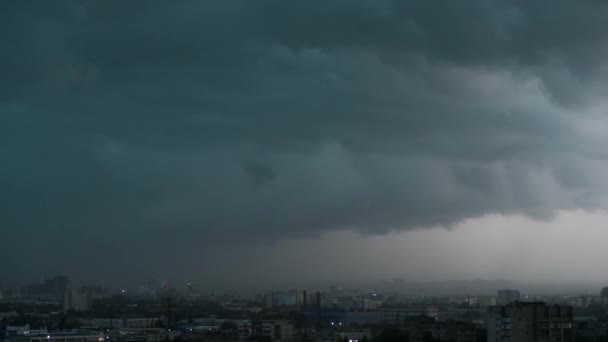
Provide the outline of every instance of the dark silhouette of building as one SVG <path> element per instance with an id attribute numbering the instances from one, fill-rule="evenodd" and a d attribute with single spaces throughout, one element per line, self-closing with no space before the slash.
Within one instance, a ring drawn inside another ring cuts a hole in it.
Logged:
<path id="1" fill-rule="evenodd" d="M 496 342 L 574 342 L 573 312 L 572 307 L 563 305 L 548 305 L 542 302 L 514 302 L 507 305 L 491 307 L 488 310 L 488 317 L 487 326 L 488 330 L 487 341 Z"/>
<path id="2" fill-rule="evenodd" d="M 608 287 L 603 287 L 600 294 L 601 298 L 602 304 L 607 305 L 608 303 Z"/>
<path id="3" fill-rule="evenodd" d="M 23 291 L 26 296 L 30 298 L 63 301 L 64 297 L 69 289 L 70 282 L 68 277 L 63 275 L 58 275 L 52 278 L 47 279 L 42 283 L 32 284 L 28 285 Z"/>

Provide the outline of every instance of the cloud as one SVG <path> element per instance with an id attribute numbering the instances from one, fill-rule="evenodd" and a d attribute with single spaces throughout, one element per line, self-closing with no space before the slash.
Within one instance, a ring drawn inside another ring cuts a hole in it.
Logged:
<path id="1" fill-rule="evenodd" d="M 318 235 L 331 230 L 350 229 L 373 234 L 435 226 L 449 226 L 468 218 L 496 213 L 548 218 L 558 209 L 605 208 L 608 130 L 603 94 L 606 77 L 607 4 L 597 1 L 480 1 L 458 2 L 420 1 L 335 1 L 288 4 L 282 1 L 158 2 L 86 1 L 48 5 L 26 1 L 3 3 L 0 13 L 0 65 L 0 187 L 2 225 L 9 228 L 9 242 L 33 235 L 32 250 L 50 241 L 64 245 L 65 236 L 83 246 L 69 248 L 49 260 L 64 260 L 80 253 L 86 244 L 130 256 L 135 248 L 150 251 L 167 242 L 186 245 L 216 241 L 264 241 Z M 141 237 L 148 243 L 133 247 Z"/>

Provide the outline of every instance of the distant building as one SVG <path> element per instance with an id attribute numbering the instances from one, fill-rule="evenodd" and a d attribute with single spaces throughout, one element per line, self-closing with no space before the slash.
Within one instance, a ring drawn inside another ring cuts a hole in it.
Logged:
<path id="1" fill-rule="evenodd" d="M 267 308 L 285 306 L 295 306 L 298 302 L 298 291 L 294 290 L 289 291 L 269 291 L 264 294 L 264 306 Z"/>
<path id="2" fill-rule="evenodd" d="M 79 290 L 79 292 L 84 293 L 90 293 L 92 298 L 94 299 L 98 299 L 103 298 L 107 296 L 107 292 L 102 286 L 98 285 L 82 285 Z"/>
<path id="3" fill-rule="evenodd" d="M 294 330 L 292 321 L 282 320 L 265 320 L 263 321 L 251 321 L 251 322 L 248 328 L 251 333 L 251 335 L 258 338 L 263 336 L 266 337 L 270 337 L 274 341 L 278 342 L 285 341 L 289 341 L 293 340 L 294 336 Z"/>
<path id="4" fill-rule="evenodd" d="M 48 332 L 46 328 L 40 329 L 31 329 L 29 324 L 21 326 L 7 326 L 5 332 L 5 336 L 7 339 L 11 338 L 13 339 L 17 337 L 24 337 L 40 335 L 47 335 Z"/>
<path id="5" fill-rule="evenodd" d="M 507 289 L 503 290 L 498 290 L 497 293 L 496 304 L 499 305 L 506 305 L 512 302 L 519 301 L 521 297 L 520 292 L 517 290 L 512 290 Z"/>
<path id="6" fill-rule="evenodd" d="M 477 342 L 480 334 L 480 331 L 475 324 L 458 321 L 448 321 L 444 322 L 437 322 L 432 325 L 432 337 L 437 341 L 464 342 Z"/>
<path id="7" fill-rule="evenodd" d="M 479 307 L 484 307 L 493 306 L 497 305 L 497 301 L 496 297 L 486 296 L 480 296 L 482 297 L 478 297 L 478 303 Z"/>
<path id="8" fill-rule="evenodd" d="M 92 298 L 90 293 L 82 293 L 74 291 L 67 291 L 67 292 L 64 298 L 64 310 L 67 311 L 73 310 L 74 311 L 89 311 L 91 308 Z"/>
<path id="9" fill-rule="evenodd" d="M 58 332 L 49 332 L 46 328 L 38 329 L 31 329 L 29 325 L 22 326 L 8 326 L 5 332 L 4 341 L 11 342 L 89 342 L 104 342 L 103 335 L 81 332 L 77 330 Z"/>
<path id="10" fill-rule="evenodd" d="M 600 294 L 602 304 L 608 304 L 608 287 L 603 287 Z"/>
<path id="11" fill-rule="evenodd" d="M 585 308 L 589 307 L 593 302 L 594 304 L 594 297 L 590 296 L 577 296 L 573 297 L 568 297 L 564 298 L 564 303 L 571 306 L 581 308 Z"/>
<path id="12" fill-rule="evenodd" d="M 10 311 L 6 312 L 0 312 L 0 321 L 2 321 L 4 319 L 8 319 L 12 317 L 17 317 L 18 315 L 17 311 Z"/>
<path id="13" fill-rule="evenodd" d="M 384 301 L 383 300 L 365 299 L 363 301 L 363 309 L 366 310 L 376 310 L 380 308 L 381 308 L 384 303 Z"/>
<path id="14" fill-rule="evenodd" d="M 424 316 L 430 317 L 436 319 L 438 318 L 439 312 L 437 308 L 429 307 L 396 307 L 391 308 L 382 308 L 381 310 L 383 314 L 383 321 L 394 324 L 402 324 L 404 320 L 411 318 L 411 317 Z"/>
<path id="15" fill-rule="evenodd" d="M 488 311 L 487 330 L 487 342 L 574 342 L 573 313 L 572 307 L 561 305 L 548 305 L 542 302 L 514 302 L 504 306 L 489 307 Z"/>
<path id="16" fill-rule="evenodd" d="M 288 341 L 292 340 L 294 336 L 294 332 L 293 325 L 291 321 L 281 320 L 271 321 L 263 323 L 263 335 L 271 337 L 273 341 Z"/>
<path id="17" fill-rule="evenodd" d="M 181 332 L 168 330 L 168 331 L 162 328 L 123 328 L 118 331 L 118 337 L 110 335 L 108 341 L 108 338 L 96 341 L 99 342 L 118 341 L 143 342 L 155 342 L 172 341 L 183 334 Z M 62 342 L 61 340 L 56 342 Z"/>
<path id="18" fill-rule="evenodd" d="M 86 332 L 72 331 L 66 332 L 58 332 L 60 333 L 53 332 L 38 334 L 32 334 L 24 336 L 20 336 L 16 338 L 7 338 L 6 341 L 17 342 L 103 342 L 104 340 L 103 335 L 90 333 Z"/>
<path id="19" fill-rule="evenodd" d="M 42 283 L 35 284 L 31 284 L 22 289 L 24 296 L 28 298 L 60 301 L 64 299 L 63 296 L 67 292 L 69 288 L 70 280 L 67 276 L 59 275 L 52 278 L 46 280 Z"/>

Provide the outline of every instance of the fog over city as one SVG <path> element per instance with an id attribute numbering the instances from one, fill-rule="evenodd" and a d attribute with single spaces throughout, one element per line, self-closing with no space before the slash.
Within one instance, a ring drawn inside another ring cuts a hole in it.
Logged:
<path id="1" fill-rule="evenodd" d="M 127 1 L 22 1 L 0 1 L 0 262 L 5 286 L 34 281 L 57 274 L 110 286 L 134 286 L 150 278 L 196 282 L 202 288 L 222 287 L 232 289 L 329 284 L 364 284 L 402 279 L 416 283 L 482 279 L 596 289 L 608 283 L 604 268 L 608 230 L 608 2 L 557 0 L 395 1 L 391 0 Z"/>

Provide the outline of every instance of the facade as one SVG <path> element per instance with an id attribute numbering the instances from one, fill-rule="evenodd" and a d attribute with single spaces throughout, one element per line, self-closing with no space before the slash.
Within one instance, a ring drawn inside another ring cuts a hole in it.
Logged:
<path id="1" fill-rule="evenodd" d="M 263 321 L 251 321 L 250 325 L 244 333 L 250 333 L 250 335 L 259 337 L 263 336 L 266 337 L 270 337 L 273 341 L 278 342 L 285 341 L 289 341 L 293 340 L 294 336 L 294 332 L 293 323 L 287 320 L 265 320 Z M 241 331 L 239 331 L 239 335 L 241 335 Z"/>
<path id="2" fill-rule="evenodd" d="M 67 311 L 73 310 L 74 311 L 89 311 L 91 307 L 92 299 L 90 293 L 81 293 L 73 291 L 68 291 L 65 296 L 64 301 L 64 310 Z"/>
<path id="3" fill-rule="evenodd" d="M 608 304 L 608 287 L 603 287 L 600 293 L 601 301 L 601 303 L 605 305 Z"/>
<path id="4" fill-rule="evenodd" d="M 573 312 L 572 307 L 561 305 L 548 305 L 542 302 L 514 302 L 504 306 L 489 307 L 488 311 L 487 330 L 487 342 L 574 342 Z"/>
<path id="5" fill-rule="evenodd" d="M 287 306 L 294 306 L 298 304 L 298 291 L 294 290 L 288 291 L 268 291 L 264 296 L 264 306 L 268 308 L 274 307 Z"/>
<path id="6" fill-rule="evenodd" d="M 496 305 L 506 305 L 512 302 L 519 301 L 521 297 L 520 292 L 517 290 L 512 290 L 506 289 L 504 290 L 498 290 L 497 292 Z"/>
<path id="7" fill-rule="evenodd" d="M 432 335 L 435 340 L 439 341 L 462 342 L 476 342 L 478 339 L 478 330 L 476 324 L 458 321 L 449 321 L 445 322 L 435 322 L 432 328 Z"/>
<path id="8" fill-rule="evenodd" d="M 294 332 L 293 325 L 291 321 L 283 320 L 264 322 L 263 327 L 264 336 L 270 336 L 273 341 L 289 341 L 293 340 Z"/>

